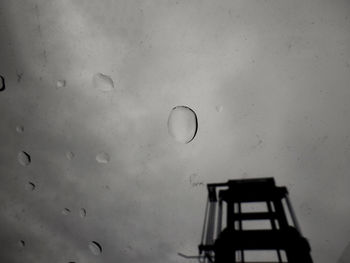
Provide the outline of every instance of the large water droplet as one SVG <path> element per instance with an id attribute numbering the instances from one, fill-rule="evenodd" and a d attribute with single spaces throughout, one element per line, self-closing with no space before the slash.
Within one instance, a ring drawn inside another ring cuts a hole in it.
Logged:
<path id="1" fill-rule="evenodd" d="M 186 106 L 178 106 L 174 107 L 170 113 L 168 120 L 168 130 L 170 134 L 176 141 L 184 143 L 188 143 L 192 141 L 196 135 L 198 127 L 198 123 L 196 114 L 193 110 Z"/>
<path id="2" fill-rule="evenodd" d="M 6 86 L 5 88 L 5 81 L 4 77 L 0 75 L 0 91 L 1 91 L 5 90 Z"/>
<path id="3" fill-rule="evenodd" d="M 66 81 L 64 80 L 58 80 L 56 84 L 57 88 L 61 88 L 66 87 Z"/>
<path id="4" fill-rule="evenodd" d="M 101 152 L 97 154 L 96 157 L 96 161 L 99 163 L 105 164 L 109 162 L 110 161 L 110 157 L 107 153 L 103 152 Z"/>
<path id="5" fill-rule="evenodd" d="M 26 245 L 24 240 L 19 240 L 18 243 L 19 247 L 24 248 L 25 246 Z"/>
<path id="6" fill-rule="evenodd" d="M 86 218 L 87 211 L 86 213 L 86 209 L 82 208 L 80 210 L 80 217 L 84 218 L 85 216 Z"/>
<path id="7" fill-rule="evenodd" d="M 17 158 L 18 158 L 18 162 L 23 166 L 27 166 L 29 165 L 31 161 L 31 157 L 30 156 L 27 152 L 21 151 L 20 153 L 19 151 Z"/>
<path id="8" fill-rule="evenodd" d="M 74 157 L 75 156 L 73 152 L 69 151 L 67 152 L 66 153 L 66 157 L 68 160 L 72 160 Z"/>
<path id="9" fill-rule="evenodd" d="M 26 185 L 26 190 L 31 191 L 33 191 L 35 188 L 36 187 L 34 183 L 32 182 L 28 182 Z"/>
<path id="10" fill-rule="evenodd" d="M 24 127 L 22 125 L 18 125 L 17 127 L 16 125 L 16 132 L 19 133 L 23 133 L 24 131 Z"/>
<path id="11" fill-rule="evenodd" d="M 91 242 L 90 242 L 88 246 L 89 246 L 90 251 L 95 255 L 100 255 L 102 252 L 102 247 L 98 242 L 94 241 L 93 241 Z"/>
<path id="12" fill-rule="evenodd" d="M 65 208 L 62 210 L 62 214 L 67 215 L 69 215 L 71 211 L 70 210 L 69 208 Z"/>
<path id="13" fill-rule="evenodd" d="M 98 73 L 93 76 L 93 84 L 95 88 L 101 91 L 106 92 L 111 91 L 114 87 L 114 83 L 111 77 L 107 75 L 100 73 Z"/>

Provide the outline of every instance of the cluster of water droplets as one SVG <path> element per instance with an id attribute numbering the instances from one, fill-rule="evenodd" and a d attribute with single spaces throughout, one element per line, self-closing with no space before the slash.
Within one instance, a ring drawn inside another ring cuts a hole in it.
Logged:
<path id="1" fill-rule="evenodd" d="M 29 153 L 25 151 L 20 151 L 17 155 L 17 160 L 20 165 L 26 167 L 24 166 L 28 166 L 31 162 L 31 157 Z M 29 181 L 25 186 L 25 189 L 28 191 L 34 191 L 35 187 L 36 187 L 34 183 Z M 24 249 L 26 245 L 26 242 L 22 239 L 18 241 L 18 246 L 20 249 Z M 4 79 L 1 75 L 0 78 L 0 91 L 4 90 L 5 88 L 5 84 Z M 24 127 L 21 125 L 17 125 L 16 128 L 16 132 L 20 134 L 24 132 Z"/>
<path id="2" fill-rule="evenodd" d="M 94 74 L 92 79 L 93 87 L 98 90 L 102 92 L 108 92 L 113 90 L 115 86 L 113 81 L 111 77 L 105 74 L 101 73 Z M 26 167 L 30 165 L 32 161 L 32 158 L 29 152 L 23 150 L 18 152 L 17 157 L 17 161 L 21 166 Z M 88 244 L 88 248 L 92 254 L 97 256 L 102 253 L 102 246 L 99 242 L 95 241 L 90 241 Z M 101 151 L 96 154 L 95 158 L 97 163 L 106 164 L 110 161 L 110 157 L 108 153 Z M 28 181 L 26 185 L 25 184 L 25 189 L 30 192 L 35 190 L 36 186 L 35 182 Z M 67 83 L 65 79 L 61 79 L 56 81 L 56 88 L 67 88 Z M 64 154 L 67 160 L 71 161 L 76 157 L 73 151 L 68 151 Z M 70 216 L 72 213 L 71 209 L 67 207 L 64 207 L 61 212 L 64 216 Z M 87 210 L 84 208 L 80 208 L 78 214 L 81 218 L 85 218 L 87 215 Z M 5 78 L 2 76 L 0 76 L 0 91 L 5 90 Z M 22 134 L 24 131 L 24 125 L 17 125 L 15 129 L 18 134 Z M 23 249 L 26 245 L 26 242 L 23 240 L 18 240 L 18 246 Z"/>
<path id="3" fill-rule="evenodd" d="M 172 108 L 169 114 L 167 122 L 168 131 L 170 135 L 175 141 L 186 144 L 194 140 L 198 130 L 198 119 L 194 110 L 187 106 L 177 106 Z M 101 73 L 95 73 L 92 78 L 93 87 L 102 92 L 110 92 L 115 88 L 113 79 L 108 75 Z M 22 151 L 18 152 L 17 159 L 19 164 L 24 167 L 28 166 L 32 163 L 32 158 L 28 151 Z M 102 245 L 96 241 L 91 241 L 87 244 L 89 249 L 92 254 L 97 256 L 102 253 Z M 106 164 L 110 162 L 110 155 L 103 151 L 96 153 L 95 159 L 98 164 Z M 64 88 L 68 86 L 66 80 L 60 79 L 62 80 L 57 80 L 56 85 L 57 88 Z M 190 179 L 190 183 L 194 186 L 201 185 L 203 182 L 197 180 L 196 176 L 193 175 Z M 64 154 L 67 160 L 71 161 L 76 157 L 73 151 L 68 151 Z M 34 191 L 36 187 L 35 183 L 29 181 L 24 188 L 29 191 Z M 66 207 L 60 212 L 65 216 L 69 216 L 73 213 L 70 208 Z M 80 208 L 78 213 L 81 218 L 85 218 L 87 216 L 87 212 L 85 208 Z M 0 75 L 0 91 L 5 89 L 5 79 Z M 19 135 L 24 132 L 24 128 L 21 124 L 16 127 L 16 131 Z M 20 240 L 18 243 L 20 247 L 24 248 L 26 244 L 24 240 Z M 216 111 L 221 112 L 223 108 L 222 106 L 216 106 Z"/>
<path id="4" fill-rule="evenodd" d="M 87 212 L 85 208 L 80 208 L 79 212 L 79 216 L 82 218 L 85 218 L 87 214 Z M 69 208 L 65 208 L 62 210 L 62 214 L 66 216 L 70 215 L 71 213 L 71 209 Z"/>

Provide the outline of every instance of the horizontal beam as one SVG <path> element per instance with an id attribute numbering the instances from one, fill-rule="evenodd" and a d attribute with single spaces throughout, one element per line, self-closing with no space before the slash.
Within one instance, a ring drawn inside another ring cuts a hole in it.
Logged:
<path id="1" fill-rule="evenodd" d="M 243 220 L 258 220 L 265 219 L 267 220 L 276 219 L 277 217 L 275 213 L 263 212 L 258 212 L 256 213 L 250 212 L 248 213 L 234 214 L 232 218 L 232 220 L 236 221 Z"/>

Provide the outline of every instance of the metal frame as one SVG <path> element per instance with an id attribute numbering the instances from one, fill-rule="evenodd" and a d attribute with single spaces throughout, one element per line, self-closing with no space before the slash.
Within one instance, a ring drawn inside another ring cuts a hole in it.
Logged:
<path id="1" fill-rule="evenodd" d="M 217 263 L 228 262 L 237 262 L 236 254 L 222 254 L 229 253 L 229 248 L 233 251 L 237 251 L 240 256 L 240 262 L 245 262 L 244 250 L 276 250 L 278 262 L 282 262 L 281 250 L 285 250 L 288 258 L 288 262 L 297 262 L 303 257 L 307 258 L 303 262 L 307 263 L 312 262 L 309 244 L 301 235 L 300 227 L 289 199 L 288 192 L 286 187 L 277 187 L 273 178 L 258 178 L 256 179 L 230 180 L 226 183 L 213 183 L 207 185 L 208 193 L 208 199 L 206 207 L 201 242 L 199 246 L 199 251 L 200 257 L 204 257 L 204 261 Z M 269 220 L 271 224 L 271 229 L 267 230 L 247 230 L 243 229 L 242 225 L 245 220 Z M 267 212 L 242 212 L 242 203 L 251 203 L 254 202 L 266 202 L 267 206 Z M 223 202 L 227 202 L 227 209 L 226 218 L 222 218 L 223 210 Z M 286 212 L 288 212 L 292 221 L 292 226 L 288 223 Z M 226 229 L 222 228 L 223 220 L 226 220 Z M 290 247 L 293 242 L 297 242 L 295 249 Z M 285 200 L 287 206 L 283 206 L 282 200 Z"/>

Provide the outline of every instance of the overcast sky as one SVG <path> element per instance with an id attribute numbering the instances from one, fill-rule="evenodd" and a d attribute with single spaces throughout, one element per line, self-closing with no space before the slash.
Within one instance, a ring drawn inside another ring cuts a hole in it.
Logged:
<path id="1" fill-rule="evenodd" d="M 177 253 L 196 254 L 200 238 L 207 192 L 203 184 L 240 178 L 275 177 L 277 185 L 287 185 L 303 234 L 310 240 L 314 261 L 319 263 L 350 262 L 350 114 L 350 3 L 346 1 L 318 1 L 304 0 L 282 1 L 158 1 L 72 0 L 56 1 L 34 0 L 0 1 L 0 75 L 4 77 L 6 88 L 0 92 L 0 262 L 140 262 L 144 263 L 185 262 Z M 198 116 L 198 132 L 189 144 L 177 142 L 168 130 L 168 117 L 175 106 L 189 106 Z M 102 253 L 98 254 L 98 248 L 91 248 L 91 240 L 102 246 Z"/>

